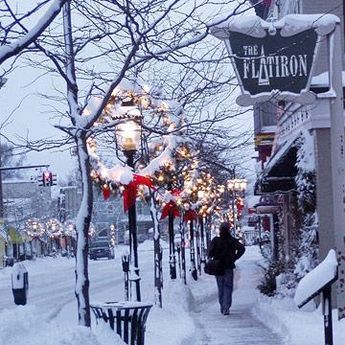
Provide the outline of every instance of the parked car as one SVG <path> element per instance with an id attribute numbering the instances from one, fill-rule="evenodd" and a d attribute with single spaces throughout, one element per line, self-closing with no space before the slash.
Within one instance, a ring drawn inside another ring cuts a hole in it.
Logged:
<path id="1" fill-rule="evenodd" d="M 99 258 L 104 258 L 113 259 L 115 255 L 114 254 L 114 249 L 110 244 L 108 241 L 95 241 L 91 243 L 89 251 L 89 256 L 91 260 L 96 260 Z"/>

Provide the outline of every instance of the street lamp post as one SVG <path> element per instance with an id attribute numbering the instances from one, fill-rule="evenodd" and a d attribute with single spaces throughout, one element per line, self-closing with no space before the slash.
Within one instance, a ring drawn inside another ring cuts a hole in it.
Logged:
<path id="1" fill-rule="evenodd" d="M 137 301 L 141 301 L 140 284 L 140 278 L 138 260 L 138 249 L 137 234 L 136 211 L 136 203 L 129 206 L 128 213 L 129 238 L 130 252 L 130 260 L 134 265 L 134 272 L 136 276 L 135 282 L 136 286 L 136 297 Z M 130 168 L 134 169 L 134 158 L 136 151 L 134 150 L 122 150 L 127 159 L 127 164 Z"/>
<path id="2" fill-rule="evenodd" d="M 141 115 L 138 109 L 134 105 L 134 103 L 126 102 L 125 105 L 123 101 L 122 107 L 123 113 L 123 121 L 116 126 L 116 143 L 122 151 L 126 159 L 126 163 L 133 171 L 135 166 L 135 157 L 140 139 L 141 133 L 141 129 L 138 123 L 141 119 Z M 136 209 L 135 196 L 134 198 L 134 202 L 128 206 L 128 212 L 129 243 L 130 247 L 129 259 L 130 263 L 134 269 L 134 279 L 132 274 L 130 279 L 135 281 L 136 291 L 136 300 L 141 301 L 140 281 L 140 277 L 138 259 L 137 223 L 136 218 Z"/>

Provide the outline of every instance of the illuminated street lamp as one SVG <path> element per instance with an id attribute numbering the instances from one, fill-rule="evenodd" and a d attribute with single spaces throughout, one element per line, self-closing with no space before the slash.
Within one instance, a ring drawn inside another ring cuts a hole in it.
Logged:
<path id="1" fill-rule="evenodd" d="M 247 185 L 247 180 L 245 179 L 229 179 L 227 183 L 228 190 L 231 192 L 232 196 L 232 205 L 233 225 L 233 230 L 235 233 L 237 225 L 236 223 L 235 206 L 235 202 L 237 195 L 237 193 L 241 193 L 241 196 L 243 196 L 245 192 Z"/>
<path id="2" fill-rule="evenodd" d="M 124 100 L 120 109 L 120 116 L 116 116 L 116 119 L 121 120 L 115 129 L 116 139 L 116 146 L 119 151 L 120 149 L 126 158 L 126 163 L 133 171 L 134 169 L 135 161 L 134 161 L 141 139 L 141 127 L 140 125 L 142 117 L 141 112 L 134 106 L 134 101 L 130 100 L 126 102 Z M 136 207 L 135 203 L 129 206 L 128 211 L 129 244 L 130 246 L 130 261 L 134 266 L 134 271 L 137 277 L 135 280 L 136 288 L 136 297 L 137 301 L 141 301 L 140 284 L 140 278 L 138 262 L 138 248 L 137 235 L 136 212 Z"/>

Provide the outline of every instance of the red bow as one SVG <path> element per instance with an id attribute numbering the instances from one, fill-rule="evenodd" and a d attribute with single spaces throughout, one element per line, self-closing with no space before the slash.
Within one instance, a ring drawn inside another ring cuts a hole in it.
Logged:
<path id="1" fill-rule="evenodd" d="M 102 191 L 104 199 L 105 200 L 107 200 L 110 196 L 111 194 L 110 189 L 107 185 L 106 187 L 102 187 Z"/>
<path id="2" fill-rule="evenodd" d="M 242 201 L 237 201 L 236 203 L 236 207 L 239 212 L 243 210 L 244 206 L 244 205 Z"/>
<path id="3" fill-rule="evenodd" d="M 150 178 L 148 177 L 136 174 L 133 174 L 133 181 L 130 182 L 125 188 L 124 193 L 123 191 L 124 205 L 124 211 L 126 212 L 129 208 L 135 204 L 135 202 L 137 194 L 138 186 L 140 185 L 144 185 L 150 188 L 154 188 L 153 184 Z"/>
<path id="4" fill-rule="evenodd" d="M 180 196 L 181 192 L 182 191 L 178 189 L 174 189 L 171 191 L 171 195 L 176 197 Z"/>
<path id="5" fill-rule="evenodd" d="M 167 217 L 171 211 L 173 218 L 180 217 L 180 213 L 178 208 L 175 202 L 171 200 L 163 207 L 161 216 L 161 220 Z"/>
<path id="6" fill-rule="evenodd" d="M 197 220 L 198 216 L 197 212 L 194 210 L 188 210 L 186 211 L 185 212 L 185 213 L 183 217 L 184 222 L 192 221 L 193 220 Z"/>

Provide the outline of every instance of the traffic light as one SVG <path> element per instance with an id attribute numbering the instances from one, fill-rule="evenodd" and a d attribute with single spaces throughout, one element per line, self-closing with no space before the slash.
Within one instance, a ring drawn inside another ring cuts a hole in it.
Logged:
<path id="1" fill-rule="evenodd" d="M 39 177 L 39 186 L 50 187 L 54 185 L 56 185 L 56 174 L 51 174 L 53 173 L 47 170 L 46 169 Z"/>
<path id="2" fill-rule="evenodd" d="M 43 186 L 52 186 L 52 174 L 51 172 L 47 170 L 42 173 L 42 180 Z"/>

